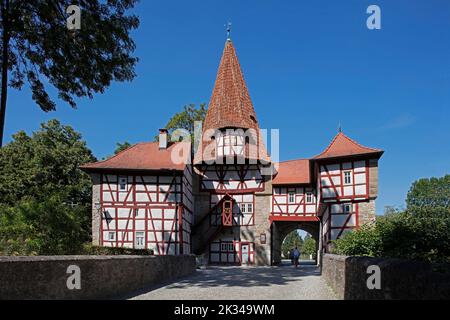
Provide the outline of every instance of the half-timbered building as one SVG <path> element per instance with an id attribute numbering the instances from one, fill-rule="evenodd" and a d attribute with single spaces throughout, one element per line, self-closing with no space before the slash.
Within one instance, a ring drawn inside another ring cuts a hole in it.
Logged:
<path id="1" fill-rule="evenodd" d="M 316 240 L 318 254 L 328 251 L 332 241 L 374 219 L 378 184 L 378 162 L 383 150 L 365 147 L 339 132 L 325 150 L 316 157 L 273 163 L 267 150 L 232 41 L 227 39 L 219 67 L 213 91 L 197 148 L 191 150 L 190 142 L 169 142 L 166 129 L 160 131 L 159 142 L 139 143 L 106 160 L 82 166 L 93 178 L 93 201 L 92 228 L 94 245 L 151 249 L 158 255 L 198 254 L 203 256 L 212 264 L 245 264 L 268 265 L 281 262 L 281 244 L 287 234 L 299 228 L 309 232 Z"/>

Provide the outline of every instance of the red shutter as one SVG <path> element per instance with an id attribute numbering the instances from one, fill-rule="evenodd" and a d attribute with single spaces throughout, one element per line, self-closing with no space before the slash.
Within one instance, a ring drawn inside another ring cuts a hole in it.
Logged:
<path id="1" fill-rule="evenodd" d="M 223 202 L 222 215 L 222 222 L 223 226 L 232 226 L 232 201 L 230 200 L 226 200 Z"/>

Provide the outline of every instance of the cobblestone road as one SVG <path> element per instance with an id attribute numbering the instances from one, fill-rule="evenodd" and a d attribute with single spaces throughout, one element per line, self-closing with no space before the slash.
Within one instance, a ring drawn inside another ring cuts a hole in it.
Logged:
<path id="1" fill-rule="evenodd" d="M 297 269 L 288 263 L 278 267 L 209 267 L 204 270 L 197 270 L 195 274 L 181 279 L 173 283 L 134 293 L 125 298 L 133 299 L 160 300 L 170 299 L 179 300 L 199 300 L 203 299 L 224 300 L 231 300 L 246 299 L 257 300 L 272 299 L 276 300 L 293 299 L 336 299 L 335 295 L 320 276 L 318 268 L 312 265 L 302 265 Z"/>

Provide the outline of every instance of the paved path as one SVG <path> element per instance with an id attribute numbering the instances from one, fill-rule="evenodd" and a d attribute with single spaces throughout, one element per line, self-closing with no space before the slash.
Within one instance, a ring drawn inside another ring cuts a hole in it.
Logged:
<path id="1" fill-rule="evenodd" d="M 293 299 L 337 299 L 331 290 L 320 276 L 318 268 L 312 265 L 302 265 L 296 270 L 290 263 L 277 267 L 209 267 L 204 270 L 197 270 L 195 274 L 181 279 L 173 283 L 164 285 L 157 288 L 152 288 L 131 294 L 126 298 L 144 300 L 164 300 L 168 299 L 179 300 L 200 300 L 204 299 L 223 300 L 231 300 L 246 299 L 257 300 L 272 299 L 276 300 Z"/>

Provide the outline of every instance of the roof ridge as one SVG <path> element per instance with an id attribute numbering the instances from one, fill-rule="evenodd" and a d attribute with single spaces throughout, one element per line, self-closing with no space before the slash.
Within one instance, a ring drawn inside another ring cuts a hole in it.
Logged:
<path id="1" fill-rule="evenodd" d="M 358 148 L 363 149 L 359 151 L 362 155 L 364 153 L 379 152 L 383 152 L 383 150 L 375 148 L 365 146 L 354 140 L 349 137 L 342 132 L 337 133 L 331 142 L 324 151 L 317 155 L 312 158 L 315 159 L 319 159 L 323 156 L 327 157 L 326 156 L 326 155 L 330 150 L 337 140 L 340 137 L 344 139 L 349 143 Z"/>
<path id="2" fill-rule="evenodd" d="M 352 139 L 346 135 L 344 133 L 340 132 L 343 136 L 343 137 L 347 139 L 351 142 L 354 143 L 359 146 L 359 147 L 368 149 L 376 151 L 381 151 L 380 149 L 369 147 L 366 146 L 361 144 L 356 141 Z"/>
<path id="3" fill-rule="evenodd" d="M 318 154 L 319 155 L 314 156 L 314 158 L 316 158 L 322 155 L 323 154 L 325 154 L 331 147 L 339 135 L 341 134 L 345 136 L 342 132 L 338 132 L 340 133 L 336 134 L 332 141 L 331 141 L 325 150 Z"/>
<path id="4" fill-rule="evenodd" d="M 294 162 L 295 161 L 306 160 L 304 161 L 309 160 L 313 160 L 310 158 L 298 158 L 300 159 L 295 159 L 285 160 L 277 162 L 278 163 Z"/>
<path id="5" fill-rule="evenodd" d="M 83 166 L 96 163 L 102 163 L 110 160 L 116 158 L 120 155 L 126 151 L 128 151 L 132 149 L 141 144 L 154 143 L 156 142 L 138 142 L 134 144 L 132 146 L 120 151 L 116 154 L 106 159 L 98 161 L 85 163 L 85 164 L 81 166 Z"/>

